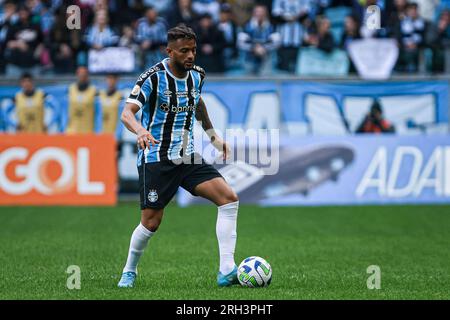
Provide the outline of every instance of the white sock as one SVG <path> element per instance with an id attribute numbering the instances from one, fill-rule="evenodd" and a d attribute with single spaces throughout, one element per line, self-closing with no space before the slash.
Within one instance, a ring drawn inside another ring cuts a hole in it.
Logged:
<path id="1" fill-rule="evenodd" d="M 238 201 L 224 205 L 218 207 L 218 214 L 216 228 L 216 232 L 218 241 L 220 258 L 220 265 L 219 269 L 222 274 L 227 274 L 231 272 L 234 267 L 235 263 L 234 258 L 234 253 L 236 244 L 237 234 L 236 230 L 239 201 Z"/>
<path id="2" fill-rule="evenodd" d="M 154 232 L 152 232 L 146 228 L 140 223 L 135 229 L 133 233 L 131 238 L 128 256 L 126 264 L 122 272 L 133 272 L 137 273 L 137 265 L 142 254 Z"/>

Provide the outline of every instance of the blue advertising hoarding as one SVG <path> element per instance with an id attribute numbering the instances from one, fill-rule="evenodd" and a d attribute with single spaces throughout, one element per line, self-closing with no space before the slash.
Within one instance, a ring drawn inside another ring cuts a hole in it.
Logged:
<path id="1" fill-rule="evenodd" d="M 393 135 L 379 136 L 370 135 L 366 136 L 290 138 L 281 139 L 279 150 L 272 161 L 278 161 L 278 169 L 276 174 L 266 175 L 263 164 L 238 161 L 216 166 L 225 178 L 238 194 L 242 203 L 250 203 L 269 206 L 310 205 L 336 205 L 408 203 L 412 204 L 429 203 L 450 203 L 450 135 L 402 137 Z M 180 189 L 177 202 L 182 206 L 205 202 L 201 198 L 195 197 Z"/>
<path id="2" fill-rule="evenodd" d="M 353 83 L 322 83 L 297 80 L 287 81 L 255 81 L 233 80 L 209 81 L 207 78 L 202 95 L 205 101 L 214 124 L 220 129 L 234 127 L 257 128 L 278 128 L 288 135 L 344 135 L 354 132 L 375 99 L 380 101 L 387 119 L 393 123 L 400 134 L 423 131 L 434 133 L 448 132 L 449 108 L 449 86 L 447 81 Z M 47 104 L 50 116 L 46 121 L 55 123 L 53 132 L 64 132 L 67 121 L 68 109 L 67 84 L 40 86 L 48 95 Z M 0 87 L 0 106 L 2 110 L 2 131 L 14 131 L 14 108 L 13 97 L 20 88 L 12 86 Z M 126 98 L 135 82 L 130 81 L 121 81 L 118 87 Z M 96 130 L 101 132 L 101 109 L 97 102 Z M 100 88 L 104 88 L 105 83 L 98 81 L 93 83 Z M 116 134 L 119 139 L 125 134 L 122 129 Z"/>

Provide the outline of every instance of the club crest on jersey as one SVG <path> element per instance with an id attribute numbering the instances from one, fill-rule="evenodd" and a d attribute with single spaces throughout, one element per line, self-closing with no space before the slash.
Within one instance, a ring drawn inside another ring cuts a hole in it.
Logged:
<path id="1" fill-rule="evenodd" d="M 140 91 L 140 89 L 141 89 L 139 85 L 135 85 L 132 90 L 131 93 L 133 95 L 138 95 Z"/>
<path id="2" fill-rule="evenodd" d="M 155 203 L 158 199 L 158 195 L 156 190 L 153 189 L 149 191 L 148 196 L 148 200 L 153 203 L 154 201 Z"/>
<path id="3" fill-rule="evenodd" d="M 191 95 L 194 99 L 195 98 L 197 97 L 199 92 L 194 88 L 191 90 Z"/>

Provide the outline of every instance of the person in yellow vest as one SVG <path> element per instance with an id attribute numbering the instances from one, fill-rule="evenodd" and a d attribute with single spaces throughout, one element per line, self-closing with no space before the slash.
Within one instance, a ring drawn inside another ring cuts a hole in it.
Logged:
<path id="1" fill-rule="evenodd" d="M 116 74 L 108 74 L 106 77 L 106 82 L 107 86 L 106 90 L 101 90 L 99 94 L 100 106 L 102 114 L 102 132 L 105 133 L 116 135 L 119 119 L 119 114 L 121 106 L 123 99 L 122 93 L 117 89 L 118 75 Z"/>
<path id="2" fill-rule="evenodd" d="M 94 85 L 91 85 L 89 79 L 89 73 L 87 67 L 83 66 L 79 66 L 76 72 L 77 78 L 77 82 L 70 85 L 69 90 L 68 123 L 66 131 L 69 134 L 80 134 L 95 133 L 96 99 L 97 90 Z"/>
<path id="3" fill-rule="evenodd" d="M 45 100 L 46 95 L 43 91 L 35 88 L 32 76 L 28 73 L 25 73 L 21 76 L 20 83 L 22 90 L 15 95 L 15 104 L 17 123 L 16 131 L 24 133 L 45 133 L 47 130 L 44 120 Z"/>

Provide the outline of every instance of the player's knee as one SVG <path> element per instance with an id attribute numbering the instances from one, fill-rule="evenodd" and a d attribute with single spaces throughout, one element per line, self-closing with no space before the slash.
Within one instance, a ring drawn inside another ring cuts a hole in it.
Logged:
<path id="1" fill-rule="evenodd" d="M 237 195 L 234 191 L 231 191 L 227 193 L 225 198 L 225 203 L 231 203 L 239 201 L 239 199 Z"/>
<path id="2" fill-rule="evenodd" d="M 143 215 L 141 218 L 141 222 L 144 227 L 153 232 L 155 232 L 159 227 L 161 223 L 162 219 L 162 214 L 154 214 L 150 215 L 144 214 Z"/>
<path id="3" fill-rule="evenodd" d="M 141 222 L 144 227 L 152 232 L 153 232 L 157 231 L 161 223 L 161 219 L 157 219 L 156 218 L 152 219 L 150 219 L 144 220 L 143 218 Z"/>

